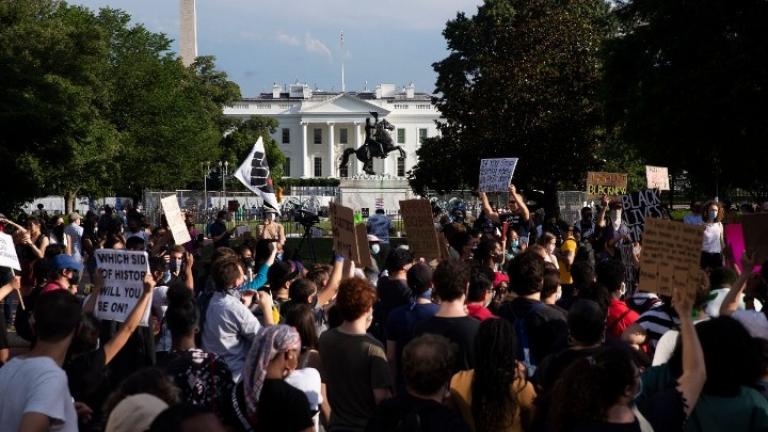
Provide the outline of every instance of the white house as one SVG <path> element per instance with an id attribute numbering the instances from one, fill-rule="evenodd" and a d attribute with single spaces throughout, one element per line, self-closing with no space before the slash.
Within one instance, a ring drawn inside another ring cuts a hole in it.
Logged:
<path id="1" fill-rule="evenodd" d="M 345 148 L 359 148 L 365 140 L 365 120 L 372 111 L 378 112 L 380 119 L 385 118 L 397 128 L 391 133 L 394 142 L 405 150 L 407 157 L 401 160 L 397 151 L 392 152 L 386 160 L 376 159 L 374 166 L 375 173 L 398 177 L 403 177 L 416 163 L 416 151 L 422 138 L 434 136 L 438 133 L 435 122 L 441 115 L 431 101 L 431 95 L 424 93 L 416 93 L 413 83 L 398 90 L 394 84 L 379 84 L 374 91 L 350 92 L 330 92 L 313 90 L 306 84 L 296 82 L 286 87 L 274 84 L 272 93 L 263 93 L 255 98 L 245 98 L 223 109 L 225 115 L 244 118 L 254 115 L 276 118 L 280 125 L 273 137 L 286 157 L 285 175 L 289 177 L 351 177 L 362 173 L 362 165 L 353 155 L 346 169 L 341 169 L 339 160 Z"/>

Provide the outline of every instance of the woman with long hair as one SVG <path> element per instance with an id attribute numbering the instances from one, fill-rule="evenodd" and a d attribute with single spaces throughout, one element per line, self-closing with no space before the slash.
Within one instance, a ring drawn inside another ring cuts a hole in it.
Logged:
<path id="1" fill-rule="evenodd" d="M 536 394 L 532 384 L 526 380 L 526 375 L 516 358 L 517 341 L 514 329 L 508 321 L 503 319 L 488 319 L 481 323 L 475 341 L 475 369 L 457 373 L 451 380 L 451 393 L 465 420 L 475 431 L 490 432 L 503 431 L 508 432 L 524 430 L 531 417 L 531 411 Z"/>

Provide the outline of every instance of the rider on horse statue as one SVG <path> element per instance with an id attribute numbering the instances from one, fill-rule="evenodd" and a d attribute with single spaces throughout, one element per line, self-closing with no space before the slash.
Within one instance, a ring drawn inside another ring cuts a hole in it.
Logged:
<path id="1" fill-rule="evenodd" d="M 366 174 L 373 175 L 377 174 L 373 170 L 373 159 L 377 157 L 382 159 L 386 158 L 389 153 L 395 150 L 399 151 L 400 157 L 405 158 L 406 154 L 404 150 L 399 146 L 395 146 L 391 137 L 388 131 L 395 130 L 394 126 L 385 119 L 379 121 L 377 112 L 369 112 L 374 118 L 374 123 L 371 125 L 370 117 L 366 118 L 365 133 L 365 141 L 362 147 L 355 149 L 347 148 L 343 153 L 340 164 L 341 167 L 346 167 L 350 155 L 354 153 L 358 159 L 363 163 L 363 170 Z"/>

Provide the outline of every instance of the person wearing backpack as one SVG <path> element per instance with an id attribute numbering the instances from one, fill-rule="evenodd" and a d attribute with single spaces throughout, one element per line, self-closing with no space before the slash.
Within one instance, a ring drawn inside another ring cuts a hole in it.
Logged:
<path id="1" fill-rule="evenodd" d="M 512 300 L 503 302 L 498 311 L 499 316 L 510 321 L 514 325 L 518 342 L 517 359 L 524 363 L 528 370 L 529 375 L 533 375 L 536 365 L 545 357 L 550 354 L 560 352 L 568 346 L 568 325 L 561 313 L 545 305 L 541 300 L 541 293 L 543 286 L 545 265 L 543 257 L 533 252 L 527 251 L 511 261 L 507 269 L 510 278 L 511 288 L 518 296 Z"/>

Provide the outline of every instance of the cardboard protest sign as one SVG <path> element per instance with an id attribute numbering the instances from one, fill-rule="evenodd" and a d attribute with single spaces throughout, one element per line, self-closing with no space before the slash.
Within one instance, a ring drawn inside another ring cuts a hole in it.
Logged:
<path id="1" fill-rule="evenodd" d="M 11 268 L 15 270 L 21 271 L 20 265 L 14 244 L 12 237 L 4 233 L 0 233 L 0 266 Z"/>
<path id="2" fill-rule="evenodd" d="M 428 200 L 414 199 L 399 201 L 401 213 L 405 227 L 409 248 L 414 257 L 419 258 L 433 259 L 441 257 L 441 250 L 432 216 L 432 208 Z"/>
<path id="3" fill-rule="evenodd" d="M 643 237 L 643 245 L 640 257 L 640 271 L 639 290 L 671 296 L 675 288 L 686 289 L 689 293 L 696 290 L 699 282 L 699 266 L 703 237 L 704 226 L 698 225 L 689 225 L 674 221 L 654 218 L 648 218 L 645 222 L 645 229 Z"/>
<path id="4" fill-rule="evenodd" d="M 657 189 L 661 191 L 670 190 L 668 168 L 666 167 L 661 167 L 646 165 L 646 169 L 647 187 L 650 189 Z"/>
<path id="5" fill-rule="evenodd" d="M 731 252 L 733 260 L 733 264 L 737 267 L 739 271 L 744 271 L 741 264 L 741 259 L 746 250 L 743 228 L 741 224 L 728 224 L 724 226 L 724 235 L 726 244 Z M 757 265 L 752 270 L 752 272 L 759 272 L 761 269 L 761 265 Z"/>
<path id="6" fill-rule="evenodd" d="M 177 245 L 182 245 L 192 240 L 191 239 L 190 235 L 180 209 L 176 195 L 172 195 L 161 199 L 161 203 L 168 225 L 173 237 L 174 241 Z"/>
<path id="7" fill-rule="evenodd" d="M 120 322 L 124 322 L 143 294 L 143 279 L 149 270 L 148 253 L 141 251 L 132 251 L 109 249 L 96 249 L 95 254 L 97 270 L 101 272 L 103 280 L 103 286 L 100 291 L 95 310 L 95 316 L 100 319 L 112 320 Z M 148 305 L 139 325 L 147 326 L 150 309 Z"/>
<path id="8" fill-rule="evenodd" d="M 627 174 L 618 173 L 596 172 L 588 172 L 586 181 L 587 191 L 587 199 L 590 200 L 600 199 L 604 195 L 611 197 L 621 196 L 627 194 Z"/>
<path id="9" fill-rule="evenodd" d="M 331 223 L 333 235 L 333 249 L 336 254 L 359 263 L 359 256 L 355 231 L 354 220 L 354 213 L 352 209 L 331 202 L 329 208 L 331 219 Z"/>
<path id="10" fill-rule="evenodd" d="M 633 242 L 642 240 L 644 222 L 648 217 L 660 218 L 666 214 L 659 195 L 655 190 L 647 189 L 648 190 L 635 192 L 621 197 L 622 207 L 622 221 L 627 225 L 630 230 L 630 237 Z"/>
<path id="11" fill-rule="evenodd" d="M 742 215 L 741 224 L 742 222 L 746 253 L 751 254 L 755 260 L 761 263 L 768 258 L 768 213 L 762 213 L 760 214 L 748 214 Z"/>
<path id="12" fill-rule="evenodd" d="M 507 191 L 515 169 L 518 159 L 516 158 L 500 158 L 498 159 L 482 159 L 480 164 L 479 185 L 479 191 L 484 192 L 505 192 Z"/>
<path id="13" fill-rule="evenodd" d="M 373 263 L 367 236 L 367 227 L 365 223 L 358 223 L 355 227 L 356 241 L 359 254 L 359 262 L 355 262 L 361 267 L 373 267 Z"/>

